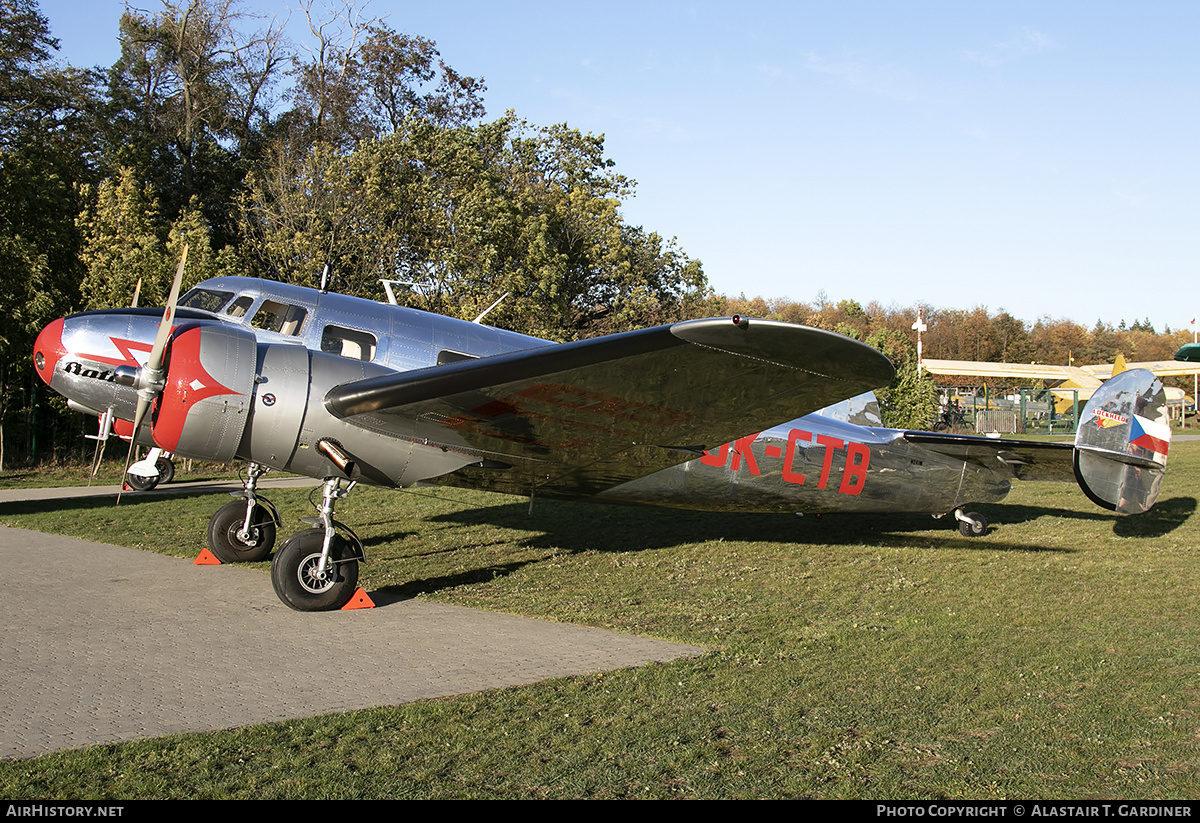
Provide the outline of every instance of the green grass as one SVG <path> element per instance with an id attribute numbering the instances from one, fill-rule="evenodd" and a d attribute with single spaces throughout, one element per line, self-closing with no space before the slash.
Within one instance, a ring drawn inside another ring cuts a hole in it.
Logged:
<path id="1" fill-rule="evenodd" d="M 89 465 L 76 461 L 66 461 L 52 466 L 8 469 L 0 473 L 0 489 L 69 487 L 89 485 L 88 477 Z M 177 459 L 175 482 L 237 478 L 237 469 L 235 465 Z M 90 485 L 114 485 L 119 482 L 124 466 L 124 455 L 119 459 L 104 459 Z"/>
<path id="2" fill-rule="evenodd" d="M 697 659 L 400 706 L 220 732 L 106 745 L 0 765 L 0 796 L 11 798 L 258 797 L 595 797 L 1186 798 L 1200 796 L 1200 645 L 1197 641 L 1200 443 L 1177 443 L 1159 505 L 1146 516 L 1119 518 L 1095 507 L 1071 484 L 1020 483 L 1005 504 L 978 507 L 994 525 L 981 540 L 961 538 L 951 522 L 915 516 L 728 516 L 537 501 L 531 517 L 523 499 L 451 490 L 405 493 L 359 488 L 338 509 L 368 545 L 360 582 L 369 590 L 601 627 L 706 646 L 713 652 Z M 2 505 L 0 522 L 144 548 L 191 557 L 218 499 L 197 496 L 142 502 Z M 309 512 L 306 490 L 271 492 L 290 526 Z"/>

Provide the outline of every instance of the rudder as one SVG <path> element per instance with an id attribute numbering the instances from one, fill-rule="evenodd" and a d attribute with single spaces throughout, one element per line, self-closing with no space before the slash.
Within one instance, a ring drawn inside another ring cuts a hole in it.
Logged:
<path id="1" fill-rule="evenodd" d="M 1140 513 L 1150 510 L 1158 496 L 1165 470 L 1171 435 L 1164 390 L 1159 379 L 1147 370 L 1138 369 L 1123 372 L 1107 380 L 1093 395 L 1082 410 L 1075 442 L 1074 467 L 1076 478 L 1082 490 L 1096 504 L 1119 513 Z"/>

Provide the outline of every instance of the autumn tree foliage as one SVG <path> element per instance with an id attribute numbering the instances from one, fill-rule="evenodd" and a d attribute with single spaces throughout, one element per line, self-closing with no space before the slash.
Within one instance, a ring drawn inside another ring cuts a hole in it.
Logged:
<path id="1" fill-rule="evenodd" d="M 1031 323 L 1016 318 L 1003 309 L 993 313 L 982 305 L 969 310 L 936 308 L 926 305 L 915 307 L 885 307 L 870 302 L 865 308 L 852 299 L 831 303 L 821 292 L 812 304 L 780 299 L 713 297 L 706 308 L 725 313 L 734 313 L 802 323 L 839 332 L 876 345 L 900 365 L 916 358 L 916 333 L 912 329 L 919 308 L 928 330 L 922 334 L 923 353 L 926 358 L 995 362 L 1076 365 L 1111 363 L 1119 353 L 1128 361 L 1171 360 L 1175 350 L 1192 339 L 1190 330 L 1155 331 L 1149 320 L 1115 328 L 1099 321 L 1090 330 L 1070 320 L 1044 316 Z"/>
<path id="2" fill-rule="evenodd" d="M 1129 362 L 1171 360 L 1177 348 L 1193 340 L 1190 330 L 1156 332 L 1148 319 L 1115 328 L 1099 321 L 1090 330 L 1070 320 L 1042 317 L 1030 324 L 1001 309 L 995 313 L 980 305 L 970 310 L 941 309 L 926 305 L 918 307 L 885 307 L 873 302 L 864 307 L 855 300 L 830 302 L 822 290 L 811 304 L 783 299 L 710 296 L 705 308 L 715 314 L 736 314 L 797 322 L 842 333 L 869 344 L 888 355 L 897 366 L 897 378 L 878 392 L 887 424 L 899 428 L 923 428 L 931 424 L 939 385 L 957 385 L 963 378 L 918 375 L 916 367 L 916 334 L 912 327 L 919 309 L 928 330 L 922 334 L 923 354 L 925 358 L 993 362 L 1083 365 L 1113 362 L 1119 353 Z M 975 378 L 979 383 L 1015 387 L 1029 381 L 1000 378 Z M 1191 391 L 1192 381 L 1188 378 L 1166 378 L 1165 383 Z"/>

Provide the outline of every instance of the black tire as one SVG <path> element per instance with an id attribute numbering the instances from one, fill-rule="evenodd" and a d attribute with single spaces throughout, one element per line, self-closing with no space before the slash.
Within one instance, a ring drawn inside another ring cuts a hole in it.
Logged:
<path id="1" fill-rule="evenodd" d="M 208 545 L 210 550 L 222 563 L 245 562 L 254 562 L 266 559 L 270 554 L 276 539 L 276 525 L 269 511 L 261 505 L 256 505 L 252 513 L 249 540 L 240 540 L 238 534 L 245 522 L 246 504 L 245 500 L 234 500 L 221 507 L 211 518 L 208 528 Z"/>
<path id="2" fill-rule="evenodd" d="M 960 533 L 965 537 L 979 537 L 986 533 L 988 524 L 987 519 L 977 512 L 972 512 L 965 515 L 971 522 L 967 520 L 960 520 L 958 523 Z"/>
<path id="3" fill-rule="evenodd" d="M 156 487 L 160 481 L 159 476 L 151 477 L 145 477 L 131 473 L 127 473 L 125 477 L 126 485 L 130 488 L 136 491 L 149 491 Z"/>
<path id="4" fill-rule="evenodd" d="M 173 481 L 175 474 L 175 468 L 173 463 L 170 459 L 160 456 L 156 461 L 155 466 L 159 473 L 157 484 L 165 484 Z"/>
<path id="5" fill-rule="evenodd" d="M 320 557 L 324 539 L 324 529 L 309 529 L 292 535 L 283 543 L 273 559 L 271 573 L 273 587 L 280 600 L 293 609 L 300 611 L 326 611 L 339 609 L 349 601 L 357 589 L 358 575 L 358 560 L 354 558 L 350 544 L 340 536 L 334 536 L 330 554 L 331 561 L 323 578 L 316 578 L 315 571 Z"/>

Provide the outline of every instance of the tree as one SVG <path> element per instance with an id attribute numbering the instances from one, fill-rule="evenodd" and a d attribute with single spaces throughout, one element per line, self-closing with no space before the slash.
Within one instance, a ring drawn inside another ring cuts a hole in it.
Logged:
<path id="1" fill-rule="evenodd" d="M 383 24 L 369 27 L 360 55 L 360 76 L 365 93 L 366 114 L 376 136 L 402 131 L 407 123 L 414 121 L 431 123 L 443 127 L 464 125 L 484 116 L 485 110 L 480 96 L 486 90 L 482 80 L 460 75 L 442 61 L 433 41 L 422 37 L 398 33 Z"/>
<path id="2" fill-rule="evenodd" d="M 280 27 L 274 24 L 246 36 L 237 27 L 250 16 L 240 11 L 233 0 L 191 0 L 185 5 L 164 0 L 162 11 L 154 15 L 127 8 L 120 20 L 121 57 L 109 72 L 110 124 L 108 131 L 112 165 L 130 167 L 155 186 L 155 194 L 170 219 L 176 217 L 198 196 L 209 221 L 216 226 L 223 241 L 230 240 L 228 208 L 244 174 L 238 150 L 261 143 L 257 131 L 268 117 L 265 95 L 283 68 Z"/>
<path id="3" fill-rule="evenodd" d="M 928 374 L 918 370 L 916 362 L 910 362 L 899 368 L 891 385 L 876 392 L 884 425 L 894 428 L 923 430 L 930 427 L 938 410 L 938 388 Z"/>
<path id="4" fill-rule="evenodd" d="M 70 305 L 73 295 L 71 276 L 77 272 L 74 256 L 76 245 L 74 233 L 56 217 L 73 208 L 75 190 L 38 156 L 0 154 L 0 270 L 6 274 L 0 281 L 0 315 L 5 319 L 0 325 L 0 470 L 5 464 L 5 427 L 11 414 L 32 408 L 35 388 L 28 358 L 38 331 Z"/>
<path id="5" fill-rule="evenodd" d="M 1113 362 L 1117 355 L 1121 353 L 1120 341 L 1117 333 L 1112 327 L 1097 320 L 1096 326 L 1092 330 L 1086 347 L 1081 353 L 1082 361 L 1089 363 L 1100 363 Z"/>
<path id="6" fill-rule="evenodd" d="M 1035 349 L 1035 358 L 1038 362 L 1059 365 L 1068 365 L 1076 354 L 1080 353 L 1087 347 L 1088 335 L 1084 328 L 1068 320 L 1052 320 L 1048 318 L 1041 318 L 1034 326 L 1030 333 L 1030 341 Z"/>
<path id="7" fill-rule="evenodd" d="M 32 138 L 55 141 L 62 138 L 65 126 L 78 126 L 77 117 L 88 109 L 93 100 L 91 83 L 94 79 L 89 73 L 56 67 L 51 60 L 58 49 L 58 41 L 51 36 L 46 18 L 42 16 L 34 0 L 0 0 L 0 150 L 11 152 L 26 147 Z"/>
<path id="8" fill-rule="evenodd" d="M 447 128 L 433 123 L 411 124 L 407 131 L 364 143 L 345 156 L 330 144 L 319 143 L 293 165 L 276 164 L 268 174 L 254 175 L 241 202 L 242 227 L 259 252 L 254 264 L 264 275 L 312 285 L 324 261 L 333 264 L 339 290 L 364 296 L 380 294 L 379 277 L 410 283 L 409 305 L 470 320 L 500 296 L 509 295 L 489 317 L 490 323 L 559 340 L 683 316 L 705 292 L 701 266 L 659 235 L 622 222 L 619 199 L 632 191 L 632 182 L 612 172 L 601 139 L 563 127 L 533 130 L 510 115 L 491 123 Z"/>
<path id="9" fill-rule="evenodd" d="M 485 89 L 482 80 L 460 75 L 442 61 L 432 39 L 398 33 L 348 0 L 338 8 L 317 9 L 313 0 L 301 0 L 300 7 L 307 21 L 312 39 L 307 58 L 293 56 L 291 72 L 294 82 L 289 96 L 294 108 L 285 116 L 292 153 L 319 140 L 347 153 L 362 142 L 401 132 L 413 123 L 452 127 L 468 124 L 484 115 L 481 95 Z"/>
<path id="10" fill-rule="evenodd" d="M 181 293 L 205 279 L 241 274 L 241 268 L 233 249 L 228 246 L 216 251 L 212 246 L 212 229 L 205 219 L 197 200 L 193 199 L 189 206 L 171 225 L 166 245 L 167 269 L 182 256 L 184 246 L 188 249 L 187 264 L 181 286 Z"/>
<path id="11" fill-rule="evenodd" d="M 992 332 L 991 336 L 996 346 L 995 354 L 999 358 L 998 362 L 1029 362 L 1031 350 L 1028 330 L 1023 322 L 1013 317 L 1007 311 L 1002 311 L 991 320 Z"/>
<path id="12" fill-rule="evenodd" d="M 140 305 L 163 305 L 173 273 L 159 235 L 157 202 L 150 188 L 139 185 L 132 169 L 122 168 L 116 177 L 103 181 L 96 190 L 94 202 L 80 216 L 79 225 L 84 237 L 84 245 L 80 255 L 86 271 L 82 286 L 84 308 L 110 308 L 130 305 L 140 281 Z"/>
<path id="13" fill-rule="evenodd" d="M 94 78 L 88 73 L 56 66 L 51 59 L 59 44 L 50 35 L 47 21 L 32 0 L 0 0 L 0 271 L 0 312 L 6 320 L 0 326 L 0 469 L 5 461 L 5 432 L 11 420 L 34 408 L 36 386 L 27 362 L 34 338 L 44 325 L 72 305 L 77 294 L 79 236 L 74 221 L 80 202 L 76 185 L 89 178 L 95 147 L 88 119 L 95 106 Z M 29 443 L 33 431 L 26 425 Z"/>

